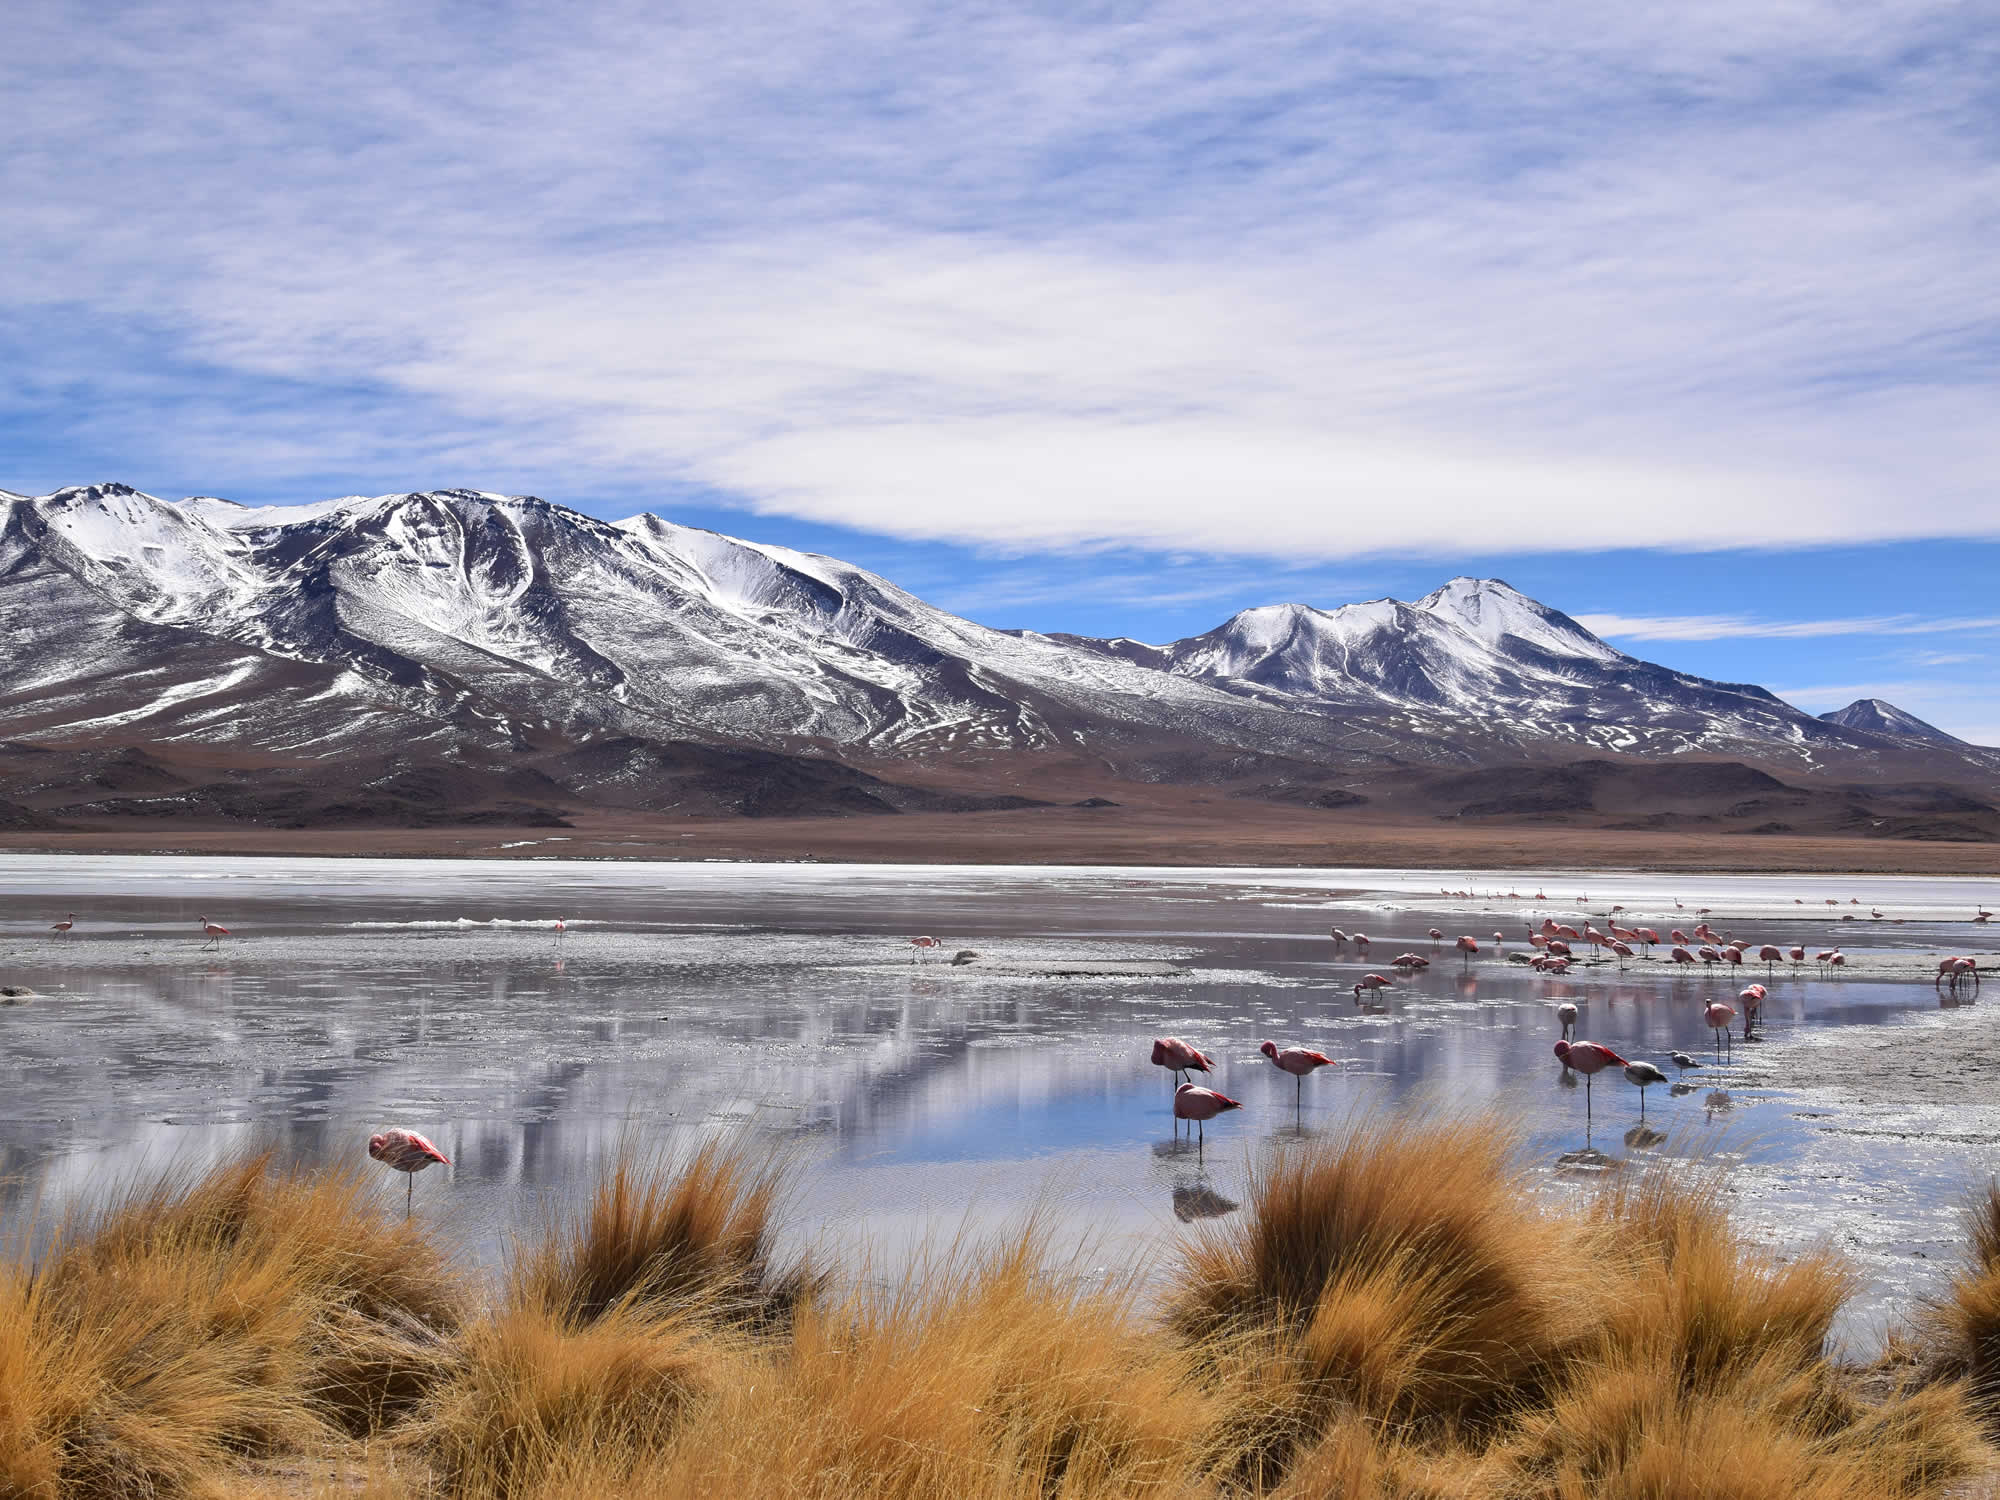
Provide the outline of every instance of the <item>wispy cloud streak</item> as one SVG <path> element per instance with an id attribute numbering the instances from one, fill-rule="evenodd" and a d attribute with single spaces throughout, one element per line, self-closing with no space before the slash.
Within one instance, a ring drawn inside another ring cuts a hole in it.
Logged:
<path id="1" fill-rule="evenodd" d="M 1653 546 L 1690 549 L 2000 533 L 1989 482 L 2000 465 L 1995 382 L 1993 35 L 1951 4 L 1629 7 L 1278 3 L 1228 15 L 1192 0 L 1071 11 L 957 3 L 534 7 L 336 2 L 260 13 L 138 2 L 87 28 L 67 0 L 25 0 L 10 11 L 0 158 L 10 237 L 0 416 L 50 454 L 124 451 L 242 485 L 342 473 L 338 488 L 383 489 L 449 477 L 504 488 L 700 486 L 747 508 L 894 535 L 1028 549 L 1116 544 L 1281 557 Z"/>
<path id="2" fill-rule="evenodd" d="M 1709 641 L 1740 638 L 1797 639 L 1860 635 L 1907 636 L 2000 631 L 2000 616 L 1961 618 L 1927 618 L 1908 614 L 1795 621 L 1773 621 L 1734 615 L 1652 616 L 1587 613 L 1576 617 L 1587 629 L 1605 638 L 1641 641 Z M 1929 664 L 1945 664 L 1972 659 L 1961 655 L 1940 658 Z"/>

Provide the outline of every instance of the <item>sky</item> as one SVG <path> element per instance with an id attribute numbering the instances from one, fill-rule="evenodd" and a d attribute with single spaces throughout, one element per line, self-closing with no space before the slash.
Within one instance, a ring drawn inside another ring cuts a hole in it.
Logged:
<path id="1" fill-rule="evenodd" d="M 0 87 L 0 488 L 31 493 L 100 480 L 263 503 L 458 485 L 541 496 L 609 517 L 641 511 L 848 558 L 983 623 L 1172 640 L 1255 604 L 1418 596 L 1459 572 L 1504 578 L 1637 654 L 1710 676 L 1761 683 L 1813 712 L 1880 695 L 1961 736 L 2000 745 L 2000 275 L 2000 12 L 1962 3 L 1443 4 L 971 3 L 572 4 L 324 1 L 301 7 L 12 0 Z"/>

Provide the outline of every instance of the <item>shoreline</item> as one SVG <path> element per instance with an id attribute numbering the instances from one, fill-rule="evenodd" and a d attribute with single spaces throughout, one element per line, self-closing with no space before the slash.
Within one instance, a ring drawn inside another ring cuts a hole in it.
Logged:
<path id="1" fill-rule="evenodd" d="M 1214 808 L 1062 808 L 851 819 L 678 819 L 579 814 L 570 828 L 451 827 L 288 830 L 215 826 L 75 831 L 12 830 L 0 835 L 0 853 L 62 855 L 474 859 L 578 863 L 703 862 L 1153 867 L 1627 872 L 1635 874 L 1805 874 L 2000 877 L 2000 845 L 1800 835 L 1626 831 L 1563 824 L 1480 826 L 1358 818 L 1234 801 Z"/>

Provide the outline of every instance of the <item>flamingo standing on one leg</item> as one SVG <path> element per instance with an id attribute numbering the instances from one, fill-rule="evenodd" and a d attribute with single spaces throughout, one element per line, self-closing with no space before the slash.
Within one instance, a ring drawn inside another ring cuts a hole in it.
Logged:
<path id="1" fill-rule="evenodd" d="M 916 936 L 908 940 L 913 949 L 911 962 L 916 962 L 930 950 L 941 946 L 941 940 L 932 936 Z"/>
<path id="2" fill-rule="evenodd" d="M 1584 1075 L 1586 1083 L 1587 1120 L 1591 1113 L 1590 1089 L 1592 1075 L 1610 1065 L 1627 1066 L 1627 1061 L 1610 1048 L 1594 1042 L 1583 1040 L 1575 1041 L 1559 1040 L 1554 1046 L 1555 1055 L 1568 1067 Z"/>
<path id="3" fill-rule="evenodd" d="M 553 930 L 556 942 L 561 943 L 566 935 L 567 927 L 565 919 L 559 917 L 555 921 Z"/>
<path id="4" fill-rule="evenodd" d="M 1698 1069 L 1703 1066 L 1699 1061 L 1687 1053 L 1679 1051 L 1675 1051 L 1670 1054 L 1670 1058 L 1684 1076 L 1686 1071 L 1691 1068 Z"/>
<path id="5" fill-rule="evenodd" d="M 414 1174 L 435 1163 L 450 1164 L 450 1159 L 429 1139 L 418 1133 L 397 1128 L 392 1128 L 370 1137 L 368 1148 L 368 1156 L 409 1175 L 406 1185 L 406 1220 L 410 1215 L 413 1199 Z"/>
<path id="6" fill-rule="evenodd" d="M 75 912 L 68 912 L 64 920 L 51 925 L 50 931 L 58 936 L 65 936 L 72 930 L 75 920 Z"/>
<path id="7" fill-rule="evenodd" d="M 1623 1070 L 1627 1079 L 1640 1089 L 1642 1104 L 1642 1122 L 1645 1116 L 1646 1089 L 1654 1084 L 1667 1083 L 1668 1079 L 1662 1070 L 1652 1063 L 1644 1061 L 1633 1061 L 1625 1064 Z"/>
<path id="8" fill-rule="evenodd" d="M 1260 1043 L 1259 1051 L 1268 1058 L 1280 1069 L 1295 1076 L 1297 1106 L 1302 1108 L 1302 1078 L 1320 1067 L 1332 1065 L 1334 1060 L 1318 1052 L 1300 1047 L 1278 1048 L 1274 1042 L 1267 1040 Z"/>
<path id="9" fill-rule="evenodd" d="M 1774 972 L 1775 964 L 1784 958 L 1783 950 L 1776 945 L 1766 944 L 1760 947 L 1758 955 L 1759 960 L 1765 962 L 1767 966 L 1767 979 Z"/>
<path id="10" fill-rule="evenodd" d="M 221 939 L 230 935 L 229 929 L 211 922 L 203 916 L 197 918 L 207 940 L 203 948 L 215 946 Z"/>
<path id="11" fill-rule="evenodd" d="M 1175 1118 L 1195 1121 L 1199 1131 L 1205 1121 L 1227 1111 L 1241 1108 L 1241 1103 L 1213 1090 L 1184 1082 L 1176 1091 L 1174 1099 Z M 1205 1130 L 1201 1136 L 1205 1141 Z"/>
<path id="12" fill-rule="evenodd" d="M 1465 965 L 1469 966 L 1470 958 L 1479 952 L 1479 947 L 1476 939 L 1469 935 L 1465 935 L 1458 938 L 1455 945 L 1457 949 L 1461 954 Z"/>

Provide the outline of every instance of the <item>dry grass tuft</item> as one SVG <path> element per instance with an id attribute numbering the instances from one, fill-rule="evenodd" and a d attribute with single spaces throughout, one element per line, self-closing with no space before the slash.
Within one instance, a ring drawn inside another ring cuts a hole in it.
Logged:
<path id="1" fill-rule="evenodd" d="M 1430 1124 L 1375 1118 L 1359 1123 L 1339 1144 L 1283 1154 L 1254 1181 L 1251 1211 L 1241 1222 L 1196 1235 L 1183 1257 L 1169 1309 L 1170 1326 L 1194 1344 L 1243 1343 L 1234 1365 L 1256 1371 L 1261 1390 L 1251 1404 L 1288 1412 L 1284 1420 L 1258 1416 L 1264 1438 L 1250 1477 L 1273 1475 L 1285 1466 L 1289 1452 L 1343 1410 L 1386 1424 L 1462 1432 L 1491 1427 L 1536 1396 L 1590 1333 L 1592 1298 L 1608 1291 L 1589 1256 L 1579 1254 L 1580 1227 L 1535 1210 L 1514 1137 L 1485 1120 L 1455 1119 Z"/>
<path id="2" fill-rule="evenodd" d="M 414 1231 L 386 1223 L 368 1206 L 358 1174 L 286 1174 L 261 1155 L 196 1178 L 174 1173 L 61 1230 L 35 1273 L 10 1265 L 0 1290 L 0 1495 L 118 1496 L 186 1493 L 229 1455 L 311 1447 L 335 1427 L 363 1432 L 416 1400 L 441 1370 L 458 1317 L 458 1287 L 440 1255 Z"/>
<path id="3" fill-rule="evenodd" d="M 809 1268 L 775 1269 L 773 1258 L 775 1211 L 784 1189 L 784 1173 L 774 1160 L 710 1141 L 685 1160 L 620 1158 L 596 1189 L 576 1223 L 559 1228 L 516 1264 L 510 1291 L 511 1305 L 536 1307 L 552 1317 L 582 1324 L 635 1300 L 658 1307 L 685 1308 L 697 1302 L 714 1318 L 758 1326 L 778 1325 L 815 1283 Z"/>
<path id="4" fill-rule="evenodd" d="M 1989 1430 L 2000 1435 L 2000 1179 L 1969 1196 L 1962 1218 L 1969 1245 L 1968 1263 L 1940 1301 L 1925 1308 L 1918 1320 L 1921 1341 L 1932 1351 L 1928 1361 L 1933 1376 L 1966 1380 Z"/>

